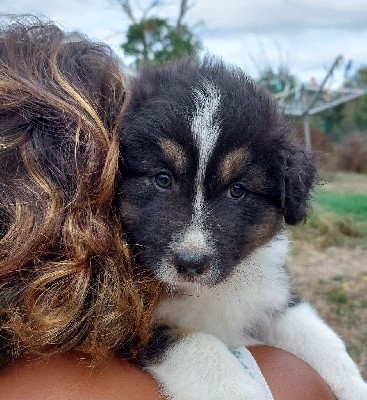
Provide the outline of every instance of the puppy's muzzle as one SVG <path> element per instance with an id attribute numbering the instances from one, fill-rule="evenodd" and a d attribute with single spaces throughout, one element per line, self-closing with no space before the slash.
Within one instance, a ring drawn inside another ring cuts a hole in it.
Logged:
<path id="1" fill-rule="evenodd" d="M 178 252 L 174 255 L 174 264 L 178 273 L 184 275 L 193 277 L 202 275 L 204 273 L 209 269 L 211 261 L 211 257 L 209 255 L 201 253 L 187 251 L 183 250 Z"/>

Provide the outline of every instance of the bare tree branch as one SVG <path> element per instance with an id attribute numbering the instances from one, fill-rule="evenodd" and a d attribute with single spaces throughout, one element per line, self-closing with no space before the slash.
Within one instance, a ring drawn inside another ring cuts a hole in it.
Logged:
<path id="1" fill-rule="evenodd" d="M 139 2 L 137 1 L 136 0 L 136 5 L 140 10 L 142 13 L 142 17 L 139 19 L 134 15 L 133 8 L 131 4 L 130 0 L 116 0 L 117 2 L 121 7 L 124 14 L 135 24 L 142 21 L 146 20 L 150 11 L 162 5 L 163 4 L 162 0 L 151 0 L 150 4 L 146 7 L 145 8 L 141 7 Z"/>
<path id="2" fill-rule="evenodd" d="M 183 18 L 184 18 L 189 9 L 193 7 L 194 4 L 190 4 L 189 0 L 181 0 L 180 2 L 180 6 L 179 13 L 176 24 L 176 30 L 179 30 L 182 25 Z"/>
<path id="3" fill-rule="evenodd" d="M 116 0 L 120 5 L 123 11 L 134 24 L 138 22 L 137 21 L 132 11 L 131 5 L 129 0 Z"/>
<path id="4" fill-rule="evenodd" d="M 143 13 L 142 20 L 145 20 L 147 18 L 148 14 L 151 10 L 160 6 L 161 5 L 161 0 L 152 0 L 149 6 L 146 8 L 145 9 Z"/>

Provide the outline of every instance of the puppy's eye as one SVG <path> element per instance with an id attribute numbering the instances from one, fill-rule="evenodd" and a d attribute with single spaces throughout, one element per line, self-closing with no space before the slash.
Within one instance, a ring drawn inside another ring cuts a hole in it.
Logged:
<path id="1" fill-rule="evenodd" d="M 231 185 L 228 190 L 228 196 L 231 198 L 235 199 L 239 199 L 243 197 L 246 193 L 247 191 L 245 187 L 240 183 L 235 183 Z"/>
<path id="2" fill-rule="evenodd" d="M 172 181 L 172 176 L 167 172 L 160 172 L 155 175 L 153 180 L 155 185 L 160 189 L 169 189 L 172 185 L 173 179 Z"/>

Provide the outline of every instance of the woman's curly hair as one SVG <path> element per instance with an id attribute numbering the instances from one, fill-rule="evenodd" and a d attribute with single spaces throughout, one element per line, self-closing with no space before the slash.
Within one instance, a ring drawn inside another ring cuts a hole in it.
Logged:
<path id="1" fill-rule="evenodd" d="M 134 268 L 115 205 L 115 190 L 119 152 L 119 124 L 128 100 L 125 81 L 118 61 L 109 48 L 78 35 L 67 35 L 53 24 L 30 17 L 7 19 L 0 30 L 0 364 L 27 354 L 45 355 L 72 350 L 80 350 L 100 359 L 118 350 L 130 355 L 147 340 L 158 293 L 157 283 Z"/>

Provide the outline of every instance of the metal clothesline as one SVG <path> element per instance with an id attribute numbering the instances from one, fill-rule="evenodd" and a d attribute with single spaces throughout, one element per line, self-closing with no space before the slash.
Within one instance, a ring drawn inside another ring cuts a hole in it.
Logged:
<path id="1" fill-rule="evenodd" d="M 353 87 L 352 85 L 335 90 L 328 90 L 325 97 L 325 86 L 327 82 L 332 75 L 335 69 L 342 62 L 342 56 L 337 56 L 320 85 L 303 85 L 300 88 L 291 90 L 287 86 L 283 92 L 275 94 L 279 104 L 283 109 L 285 114 L 299 117 L 303 117 L 304 125 L 304 134 L 306 150 L 312 152 L 312 148 L 309 117 L 341 104 L 351 101 L 367 94 L 367 88 Z"/>

